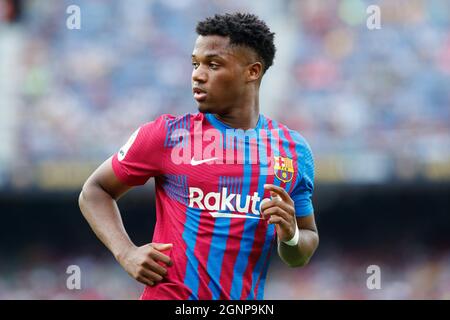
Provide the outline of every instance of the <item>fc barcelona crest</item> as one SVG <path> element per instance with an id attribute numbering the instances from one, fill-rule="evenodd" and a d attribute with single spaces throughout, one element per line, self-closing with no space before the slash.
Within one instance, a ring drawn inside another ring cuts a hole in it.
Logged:
<path id="1" fill-rule="evenodd" d="M 277 157 L 275 155 L 274 160 L 274 172 L 276 177 L 280 180 L 285 183 L 287 183 L 291 181 L 294 175 L 294 171 L 293 160 L 289 158 Z"/>

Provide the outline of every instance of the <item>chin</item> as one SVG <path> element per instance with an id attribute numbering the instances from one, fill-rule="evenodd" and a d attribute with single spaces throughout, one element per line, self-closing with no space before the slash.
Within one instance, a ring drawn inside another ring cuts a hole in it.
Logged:
<path id="1" fill-rule="evenodd" d="M 209 106 L 205 104 L 201 103 L 199 103 L 198 106 L 198 111 L 202 113 L 213 113 L 212 108 Z"/>

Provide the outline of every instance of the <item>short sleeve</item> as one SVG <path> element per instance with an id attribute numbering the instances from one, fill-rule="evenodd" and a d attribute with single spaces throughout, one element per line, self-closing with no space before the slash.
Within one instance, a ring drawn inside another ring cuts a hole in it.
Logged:
<path id="1" fill-rule="evenodd" d="M 314 209 L 313 208 L 312 198 L 314 189 L 314 161 L 311 149 L 306 140 L 297 133 L 296 132 L 293 136 L 296 143 L 296 150 L 298 157 L 298 176 L 296 184 L 291 194 L 295 206 L 296 216 L 301 217 L 307 216 L 313 213 Z"/>
<path id="2" fill-rule="evenodd" d="M 112 166 L 115 173 L 119 180 L 128 185 L 133 186 L 145 184 L 150 177 L 153 177 L 161 174 L 163 157 L 165 134 L 166 130 L 165 121 L 163 115 L 155 120 L 140 127 L 134 132 L 128 140 L 112 158 Z"/>

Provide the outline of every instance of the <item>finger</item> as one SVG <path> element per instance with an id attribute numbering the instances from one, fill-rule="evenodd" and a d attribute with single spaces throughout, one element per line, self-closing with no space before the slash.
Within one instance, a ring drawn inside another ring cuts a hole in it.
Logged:
<path id="1" fill-rule="evenodd" d="M 158 282 L 162 280 L 163 280 L 163 276 L 149 269 L 145 268 L 144 267 L 141 271 L 140 269 L 139 275 L 148 279 L 154 282 Z"/>
<path id="2" fill-rule="evenodd" d="M 268 224 L 274 224 L 277 229 L 277 233 L 283 232 L 280 230 L 286 230 L 289 228 L 288 224 L 283 218 L 276 216 L 272 216 L 271 219 L 268 220 Z"/>
<path id="3" fill-rule="evenodd" d="M 155 283 L 151 280 L 147 278 L 142 276 L 139 276 L 135 279 L 138 281 L 144 284 L 149 286 L 153 286 L 154 284 Z"/>
<path id="4" fill-rule="evenodd" d="M 162 276 L 166 276 L 167 274 L 167 269 L 162 266 L 156 262 L 150 259 L 144 263 L 144 265 L 145 267 Z"/>
<path id="5" fill-rule="evenodd" d="M 269 220 L 268 219 L 268 224 L 279 224 L 277 225 L 288 227 L 288 224 L 282 217 L 278 216 L 271 216 Z"/>
<path id="6" fill-rule="evenodd" d="M 157 257 L 155 258 L 165 263 L 166 265 L 171 266 L 172 264 L 170 257 L 160 252 L 165 251 L 172 249 L 173 245 L 172 243 L 151 243 L 151 245 L 156 251 L 155 253 Z"/>
<path id="7" fill-rule="evenodd" d="M 263 212 L 268 209 L 272 207 L 280 207 L 286 211 L 288 212 L 294 209 L 293 208 L 290 204 L 289 204 L 283 201 L 280 201 L 279 198 L 274 198 L 276 199 L 269 200 L 266 198 L 267 201 L 262 201 L 262 203 L 260 206 L 260 212 Z"/>
<path id="8" fill-rule="evenodd" d="M 274 199 L 265 198 L 261 201 L 260 206 L 260 210 L 263 211 L 271 207 L 276 205 L 280 202 L 279 199 L 280 198 Z"/>
<path id="9" fill-rule="evenodd" d="M 264 211 L 263 216 L 266 217 L 276 216 L 280 216 L 281 217 L 287 221 L 291 221 L 292 220 L 292 216 L 287 212 L 281 208 L 279 207 L 272 207 Z"/>
<path id="10" fill-rule="evenodd" d="M 150 245 L 154 248 L 159 251 L 163 251 L 171 249 L 173 246 L 173 244 L 171 243 L 151 243 Z"/>
<path id="11" fill-rule="evenodd" d="M 154 251 L 150 252 L 150 257 L 157 261 L 160 261 L 164 263 L 168 266 L 171 266 L 172 264 L 171 258 L 163 253 L 156 250 L 152 250 Z"/>
<path id="12" fill-rule="evenodd" d="M 283 199 L 276 193 L 272 191 L 270 191 L 270 193 L 271 199 L 276 201 L 283 202 Z"/>
<path id="13" fill-rule="evenodd" d="M 270 184 L 265 184 L 264 187 L 264 189 L 271 191 L 275 193 L 281 197 L 282 199 L 283 200 L 287 202 L 293 202 L 291 198 L 284 188 Z"/>

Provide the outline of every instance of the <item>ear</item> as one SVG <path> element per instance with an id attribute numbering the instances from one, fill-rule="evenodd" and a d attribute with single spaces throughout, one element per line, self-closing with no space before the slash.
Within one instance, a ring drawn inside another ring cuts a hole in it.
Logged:
<path id="1" fill-rule="evenodd" d="M 256 62 L 247 66 L 247 81 L 249 82 L 256 81 L 262 77 L 263 69 L 262 63 L 258 62 Z"/>

